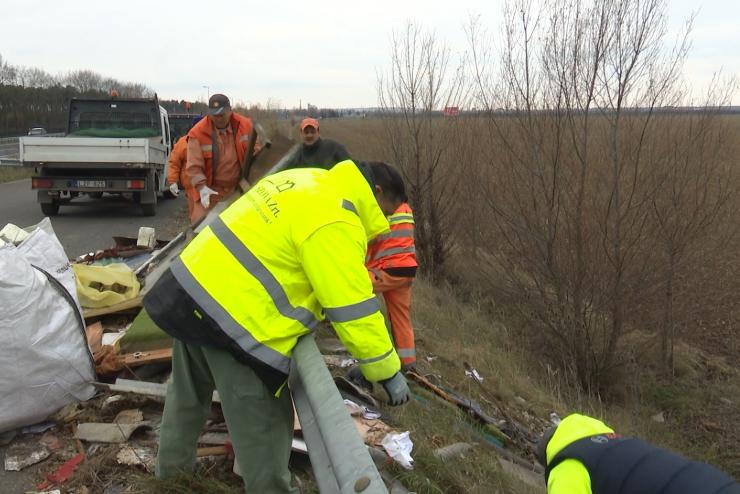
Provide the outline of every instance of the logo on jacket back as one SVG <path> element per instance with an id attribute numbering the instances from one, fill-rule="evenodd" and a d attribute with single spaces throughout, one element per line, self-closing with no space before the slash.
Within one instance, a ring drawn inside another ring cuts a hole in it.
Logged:
<path id="1" fill-rule="evenodd" d="M 272 222 L 263 210 L 263 208 L 271 214 L 275 218 L 279 217 L 280 209 L 278 203 L 274 195 L 284 192 L 293 188 L 296 184 L 292 181 L 287 179 L 277 182 L 265 178 L 252 189 L 262 200 L 262 206 L 249 194 L 248 197 L 250 201 L 266 223 L 270 224 Z M 269 189 L 268 184 L 274 188 L 274 192 Z"/>
<path id="2" fill-rule="evenodd" d="M 603 444 L 608 443 L 610 439 L 614 439 L 621 438 L 620 434 L 610 433 L 609 434 L 605 434 L 601 435 L 593 436 L 589 439 L 593 442 L 599 444 Z"/>

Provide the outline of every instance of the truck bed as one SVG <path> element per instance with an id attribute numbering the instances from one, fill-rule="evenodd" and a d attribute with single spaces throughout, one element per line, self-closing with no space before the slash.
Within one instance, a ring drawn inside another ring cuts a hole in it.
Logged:
<path id="1" fill-rule="evenodd" d="M 19 160 L 23 166 L 32 166 L 60 164 L 72 164 L 78 166 L 112 165 L 125 166 L 135 168 L 143 168 L 155 165 L 165 166 L 166 162 L 166 147 L 156 139 L 138 138 L 57 137 L 37 137 L 20 137 L 19 142 Z"/>

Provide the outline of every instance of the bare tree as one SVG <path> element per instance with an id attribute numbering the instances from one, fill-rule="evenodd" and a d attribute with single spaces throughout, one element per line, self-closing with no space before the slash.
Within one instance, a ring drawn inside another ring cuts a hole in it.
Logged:
<path id="1" fill-rule="evenodd" d="M 713 239 L 723 241 L 732 230 L 724 226 L 730 212 L 731 199 L 737 195 L 737 189 L 733 186 L 736 173 L 731 158 L 727 156 L 729 132 L 728 121 L 719 114 L 719 110 L 730 103 L 735 87 L 734 79 L 722 84 L 715 80 L 703 110 L 685 114 L 680 113 L 668 114 L 664 117 L 663 141 L 670 144 L 662 159 L 655 161 L 655 179 L 662 184 L 652 199 L 652 204 L 657 233 L 666 264 L 660 284 L 664 289 L 664 302 L 660 336 L 661 359 L 665 369 L 672 374 L 674 367 L 674 343 L 676 335 L 676 280 L 681 273 L 698 267 L 691 264 L 690 252 Z"/>
<path id="2" fill-rule="evenodd" d="M 689 22 L 671 50 L 666 48 L 665 1 L 659 0 L 588 1 L 556 0 L 536 5 L 528 0 L 507 2 L 501 36 L 501 58 L 495 61 L 490 40 L 475 19 L 469 26 L 477 102 L 487 110 L 489 176 L 482 181 L 498 239 L 488 257 L 493 269 L 492 284 L 518 303 L 522 313 L 557 352 L 561 364 L 572 371 L 584 389 L 595 391 L 602 390 L 615 364 L 619 339 L 636 326 L 631 309 L 641 302 L 655 275 L 657 237 L 651 229 L 654 212 L 653 198 L 665 181 L 655 180 L 654 162 L 666 159 L 661 120 L 656 118 L 657 108 L 676 105 L 684 95 L 679 74 L 688 49 Z"/>
<path id="3" fill-rule="evenodd" d="M 415 212 L 417 249 L 422 271 L 436 279 L 441 275 L 445 259 L 452 245 L 453 219 L 456 215 L 457 194 L 465 163 L 460 154 L 469 149 L 459 144 L 466 134 L 461 130 L 465 120 L 454 117 L 443 117 L 442 110 L 446 107 L 459 107 L 465 105 L 466 95 L 462 65 L 452 68 L 450 50 L 436 39 L 434 34 L 424 33 L 419 26 L 409 23 L 403 32 L 393 34 L 391 53 L 391 67 L 386 74 L 379 76 L 378 87 L 379 100 L 384 116 L 384 137 L 394 162 L 398 165 L 407 183 L 410 199 Z"/>
<path id="4" fill-rule="evenodd" d="M 11 85 L 15 84 L 16 80 L 16 68 L 8 64 L 7 60 L 2 59 L 4 58 L 0 54 L 0 85 Z"/>

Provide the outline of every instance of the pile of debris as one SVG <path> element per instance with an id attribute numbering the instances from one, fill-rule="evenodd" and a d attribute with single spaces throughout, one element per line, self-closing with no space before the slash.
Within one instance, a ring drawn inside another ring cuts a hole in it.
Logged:
<path id="1" fill-rule="evenodd" d="M 0 391 L 19 396 L 44 380 L 59 396 L 47 395 L 29 408 L 20 398 L 3 414 L 0 408 L 0 446 L 7 446 L 4 463 L 5 471 L 33 470 L 38 476 L 36 487 L 39 492 L 114 493 L 127 491 L 126 475 L 152 474 L 165 395 L 171 367 L 172 339 L 154 324 L 142 306 L 143 296 L 159 275 L 158 270 L 185 245 L 184 233 L 169 241 L 155 240 L 154 230 L 142 228 L 138 239 L 114 237 L 114 246 L 68 260 L 48 221 L 24 230 L 10 225 L 1 232 L 0 263 L 25 267 L 26 281 L 21 284 L 27 292 L 4 293 L 4 297 L 20 297 L 32 305 L 42 290 L 55 304 L 36 305 L 37 320 L 18 319 L 10 326 L 0 328 L 0 332 L 24 333 L 28 324 L 36 324 L 66 343 L 49 347 L 44 339 L 28 344 L 39 351 L 28 357 L 19 346 L 13 362 L 0 356 L 0 372 L 15 376 L 30 364 L 25 361 L 30 357 L 47 370 L 45 377 L 33 369 L 34 378 L 0 382 Z M 394 430 L 383 421 L 376 399 L 339 376 L 346 407 L 359 435 L 381 464 L 393 458 L 406 468 L 412 468 L 411 443 L 408 432 Z M 212 412 L 199 441 L 198 458 L 238 473 L 218 394 L 214 392 Z M 308 450 L 296 413 L 293 449 L 297 455 L 306 455 Z M 338 366 L 329 355 L 326 362 L 330 368 L 342 369 L 351 360 L 346 352 Z M 54 325 L 47 321 L 54 310 L 67 315 Z M 60 356 L 63 364 L 45 355 L 59 352 L 65 345 L 70 348 Z M 115 470 L 107 476 L 89 467 L 94 464 Z M 44 266 L 43 273 L 33 271 L 37 264 Z M 42 247 L 33 243 L 40 236 L 44 241 Z"/>

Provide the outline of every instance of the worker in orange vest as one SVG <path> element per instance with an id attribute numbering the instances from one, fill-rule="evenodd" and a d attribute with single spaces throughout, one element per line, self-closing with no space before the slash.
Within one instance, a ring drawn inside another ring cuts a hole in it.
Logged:
<path id="1" fill-rule="evenodd" d="M 249 139 L 253 128 L 252 119 L 233 112 L 228 97 L 222 94 L 215 94 L 209 98 L 208 117 L 203 119 L 187 133 L 187 156 L 186 171 L 187 179 L 192 187 L 189 194 L 193 201 L 193 208 L 190 219 L 193 224 L 202 219 L 215 204 L 227 198 L 235 189 L 242 175 L 242 165 L 245 161 Z M 254 150 L 255 155 L 260 147 L 256 144 Z"/>
<path id="2" fill-rule="evenodd" d="M 406 194 L 403 180 L 396 169 L 386 164 L 371 163 L 375 174 L 386 174 L 382 182 L 392 184 L 384 191 L 388 203 L 380 207 L 385 211 L 394 211 L 387 218 L 390 225 L 390 232 L 377 236 L 368 247 L 366 264 L 375 293 L 382 293 L 385 301 L 395 347 L 400 358 L 403 371 L 415 370 L 416 362 L 416 355 L 413 329 L 410 316 L 411 294 L 411 286 L 415 277 L 418 265 L 415 253 L 414 232 L 414 218 Z"/>
<path id="3" fill-rule="evenodd" d="M 169 157 L 168 162 L 167 181 L 169 185 L 169 190 L 172 195 L 178 197 L 180 190 L 184 190 L 186 198 L 188 202 L 188 214 L 191 215 L 193 210 L 194 202 L 188 190 L 191 186 L 186 174 L 187 150 L 187 136 L 182 136 L 176 142 Z M 198 123 L 203 117 L 197 116 L 193 119 L 191 127 Z"/>

